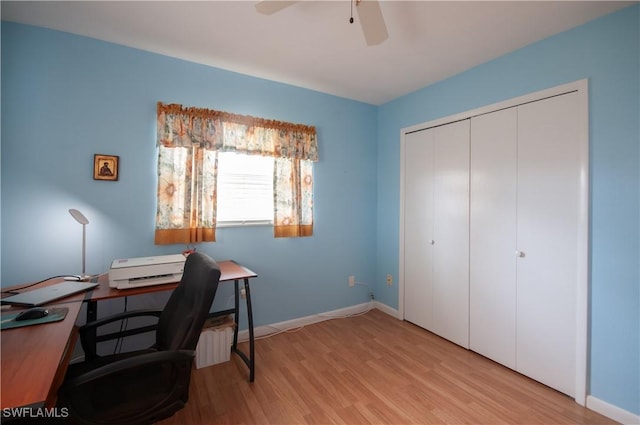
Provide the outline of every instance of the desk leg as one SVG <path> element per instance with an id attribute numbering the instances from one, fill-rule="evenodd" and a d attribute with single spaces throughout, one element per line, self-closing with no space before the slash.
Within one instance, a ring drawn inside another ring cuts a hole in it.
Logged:
<path id="1" fill-rule="evenodd" d="M 255 358 L 253 318 L 250 293 L 249 278 L 244 278 L 244 286 L 247 308 L 249 339 L 249 356 L 240 350 L 239 350 L 237 345 L 239 326 L 239 300 L 240 298 L 239 283 L 238 279 L 234 281 L 235 301 L 234 320 L 235 324 L 234 339 L 233 338 L 232 352 L 237 353 L 248 367 L 250 375 L 249 380 L 250 382 L 254 382 L 255 374 Z"/>
<path id="2" fill-rule="evenodd" d="M 97 318 L 97 301 L 88 301 L 87 304 L 87 323 L 90 322 L 95 321 Z"/>
<path id="3" fill-rule="evenodd" d="M 87 301 L 87 307 L 86 316 L 87 314 L 86 322 L 88 323 L 97 320 L 97 301 Z M 92 329 L 85 334 L 85 341 L 93 350 L 95 355 L 97 348 L 96 336 L 97 336 L 97 329 Z"/>
<path id="4" fill-rule="evenodd" d="M 254 382 L 255 372 L 254 337 L 254 329 L 252 311 L 252 307 L 250 293 L 249 279 L 245 278 L 244 281 L 244 286 L 246 298 L 248 321 L 249 341 L 250 351 L 249 360 L 250 378 L 250 382 Z"/>
<path id="5" fill-rule="evenodd" d="M 232 349 L 232 351 L 237 352 L 237 347 L 239 327 L 239 300 L 240 296 L 239 287 L 239 281 L 236 279 L 234 282 L 234 295 L 235 293 L 234 300 L 234 324 L 235 322 L 234 335 Z"/>

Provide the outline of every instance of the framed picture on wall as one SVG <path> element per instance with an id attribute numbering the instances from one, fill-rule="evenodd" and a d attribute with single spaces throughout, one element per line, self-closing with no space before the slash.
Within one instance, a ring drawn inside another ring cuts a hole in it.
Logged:
<path id="1" fill-rule="evenodd" d="M 98 180 L 117 181 L 118 177 L 119 158 L 118 156 L 99 154 L 94 154 L 94 171 L 93 176 L 94 180 Z"/>

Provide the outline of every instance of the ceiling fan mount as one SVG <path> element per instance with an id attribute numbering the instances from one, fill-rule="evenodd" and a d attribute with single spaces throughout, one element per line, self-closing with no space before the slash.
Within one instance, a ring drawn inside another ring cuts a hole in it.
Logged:
<path id="1" fill-rule="evenodd" d="M 362 29 L 367 46 L 372 46 L 380 44 L 388 38 L 388 34 L 383 15 L 378 0 L 351 0 L 352 8 L 349 21 L 352 25 L 354 21 L 353 14 L 353 3 L 355 3 L 360 25 Z M 260 14 L 271 15 L 300 1 L 263 0 L 255 4 L 256 9 Z"/>

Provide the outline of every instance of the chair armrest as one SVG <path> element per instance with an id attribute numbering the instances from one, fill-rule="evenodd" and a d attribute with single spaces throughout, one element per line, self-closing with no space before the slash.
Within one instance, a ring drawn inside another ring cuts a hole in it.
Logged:
<path id="1" fill-rule="evenodd" d="M 116 314 L 91 322 L 89 322 L 79 328 L 80 339 L 82 347 L 84 351 L 86 360 L 91 360 L 98 357 L 96 348 L 97 342 L 96 332 L 98 328 L 111 323 L 135 317 L 154 317 L 159 318 L 162 312 L 157 310 L 133 310 L 135 311 L 124 312 Z M 101 336 L 100 340 L 111 340 L 127 336 L 116 332 L 112 334 Z M 135 331 L 128 330 L 128 334 L 135 334 Z M 143 331 L 149 331 L 148 329 Z"/>
<path id="2" fill-rule="evenodd" d="M 70 388 L 88 384 L 107 377 L 119 374 L 125 376 L 130 370 L 146 367 L 151 367 L 161 363 L 175 363 L 186 362 L 191 363 L 196 353 L 190 350 L 179 350 L 175 351 L 159 351 L 147 353 L 122 359 L 97 368 L 75 377 L 68 379 L 63 386 Z M 122 381 L 126 383 L 126 378 Z"/>
<path id="3" fill-rule="evenodd" d="M 115 314 L 95 321 L 86 323 L 80 327 L 80 333 L 86 332 L 90 330 L 96 329 L 109 323 L 110 323 L 134 317 L 154 316 L 159 318 L 162 312 L 157 310 L 137 310 L 133 311 L 125 312 Z"/>

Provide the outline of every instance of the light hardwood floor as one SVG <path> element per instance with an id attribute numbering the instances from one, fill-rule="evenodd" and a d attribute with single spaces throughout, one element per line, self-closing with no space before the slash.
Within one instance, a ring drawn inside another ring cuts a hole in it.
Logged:
<path id="1" fill-rule="evenodd" d="M 377 310 L 373 310 L 361 316 L 331 320 L 307 326 L 297 331 L 277 335 L 256 341 L 256 380 L 249 384 L 247 367 L 235 356 L 228 362 L 193 371 L 189 400 L 185 408 L 158 424 L 164 425 L 183 424 L 401 424 L 614 424 L 611 420 L 580 406 L 568 397 L 411 324 L 393 318 Z"/>

